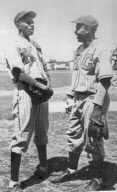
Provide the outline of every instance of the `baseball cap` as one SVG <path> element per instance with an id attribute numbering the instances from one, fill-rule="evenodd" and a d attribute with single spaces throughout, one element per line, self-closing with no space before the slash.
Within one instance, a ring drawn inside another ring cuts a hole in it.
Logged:
<path id="1" fill-rule="evenodd" d="M 23 11 L 19 12 L 16 16 L 15 15 L 14 22 L 16 26 L 19 21 L 20 21 L 26 16 L 33 18 L 37 17 L 36 16 L 36 13 L 33 11 Z"/>
<path id="2" fill-rule="evenodd" d="M 73 21 L 72 22 L 72 23 L 79 24 L 84 24 L 92 28 L 97 28 L 98 26 L 98 21 L 91 15 L 83 15 L 85 16 L 80 16 L 77 20 Z"/>

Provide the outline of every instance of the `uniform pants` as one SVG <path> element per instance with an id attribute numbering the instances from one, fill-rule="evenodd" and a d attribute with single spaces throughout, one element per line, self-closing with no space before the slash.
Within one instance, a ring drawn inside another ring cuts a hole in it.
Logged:
<path id="1" fill-rule="evenodd" d="M 34 141 L 37 146 L 40 145 L 46 145 L 48 141 L 48 139 L 47 134 L 49 125 L 48 114 L 48 102 L 46 102 L 36 105 L 32 105 L 31 99 L 27 93 L 23 90 L 19 90 L 21 91 L 18 91 L 14 98 L 13 106 L 14 126 L 14 132 L 12 137 L 12 141 L 10 147 L 12 152 L 19 153 L 26 152 L 26 149 L 27 151 L 33 132 L 34 134 Z"/>
<path id="2" fill-rule="evenodd" d="M 89 148 L 89 144 L 90 142 L 90 147 L 96 148 L 95 149 L 91 155 L 93 160 L 97 161 L 99 159 L 104 159 L 104 145 L 103 138 L 97 139 L 92 139 L 88 137 L 88 128 L 89 122 L 94 106 L 93 101 L 94 97 L 90 96 L 86 97 L 87 96 L 82 96 L 77 99 L 74 100 L 74 105 L 73 103 L 72 109 L 69 120 L 69 128 L 67 131 L 67 135 L 68 151 L 76 153 L 81 151 L 84 149 L 88 150 L 87 149 L 87 145 Z M 107 126 L 106 115 L 107 115 L 107 111 L 109 104 L 109 97 L 105 98 L 105 106 L 103 106 L 103 113 L 105 120 L 105 126 Z M 89 153 L 88 151 L 90 150 L 86 151 Z M 106 105 L 106 109 L 105 107 Z"/>

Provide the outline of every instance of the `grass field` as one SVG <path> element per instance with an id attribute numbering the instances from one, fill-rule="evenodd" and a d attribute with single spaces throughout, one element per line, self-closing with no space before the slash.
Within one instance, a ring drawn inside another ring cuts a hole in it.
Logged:
<path id="1" fill-rule="evenodd" d="M 71 72 L 69 71 L 53 71 L 55 72 L 50 71 L 50 73 L 49 71 L 52 83 L 53 88 L 61 87 L 65 86 L 69 86 L 71 81 Z M 13 85 L 11 80 L 8 74 L 8 72 L 0 72 L 0 90 L 11 90 L 13 89 Z"/>
<path id="2" fill-rule="evenodd" d="M 27 188 L 26 186 L 25 192 L 83 192 L 84 188 L 89 180 L 99 175 L 97 170 L 88 170 L 88 163 L 87 158 L 85 153 L 82 153 L 79 165 L 79 172 L 70 179 L 72 180 L 56 185 L 51 183 L 51 180 L 61 173 L 65 168 L 67 164 L 66 161 L 67 156 L 66 147 L 66 140 L 65 133 L 67 129 L 69 124 L 68 119 L 68 115 L 64 113 L 51 113 L 49 116 L 50 123 L 49 132 L 48 157 L 48 161 L 50 174 L 48 178 L 44 181 L 36 181 L 30 177 L 38 163 L 37 155 L 35 145 L 31 142 L 28 152 L 23 156 L 21 169 L 20 180 L 22 181 L 26 180 Z M 10 172 L 10 155 L 8 147 L 10 142 L 11 136 L 13 132 L 13 125 L 11 111 L 11 102 L 12 98 L 10 95 L 5 97 L 0 97 L 0 142 L 1 146 L 0 155 L 0 192 L 2 192 L 5 190 L 8 183 Z M 117 112 L 109 112 L 108 116 L 108 120 L 110 131 L 110 139 L 107 141 L 105 141 L 105 146 L 106 154 L 105 163 L 103 167 L 104 177 L 105 181 L 108 186 L 106 190 L 108 191 L 113 187 L 117 189 L 117 132 Z M 51 74 L 53 87 L 69 86 L 70 81 L 71 77 L 69 73 L 59 72 L 55 72 L 57 73 Z M 13 86 L 7 74 L 3 73 L 0 76 L 0 89 L 5 90 L 12 90 Z M 116 88 L 111 88 L 110 91 L 111 96 L 111 100 L 117 100 L 116 94 L 117 96 Z M 60 100 L 66 98 L 64 94 L 59 93 L 54 96 L 52 100 Z"/>
<path id="3" fill-rule="evenodd" d="M 53 88 L 57 88 L 64 87 L 65 89 L 64 88 L 64 93 L 54 95 L 53 99 L 65 99 L 65 93 L 66 87 L 70 86 L 71 80 L 71 71 L 50 71 L 49 74 L 50 72 L 52 86 Z M 0 90 L 13 90 L 14 85 L 13 85 L 11 80 L 8 74 L 8 72 L 0 72 Z M 110 95 L 112 101 L 117 101 L 117 83 L 115 83 L 116 86 L 115 87 L 111 87 L 109 91 Z"/>
<path id="4" fill-rule="evenodd" d="M 67 129 L 68 125 L 68 116 L 63 113 L 58 113 L 54 114 L 50 114 L 49 118 L 50 118 L 49 140 L 48 149 L 48 159 L 50 174 L 48 178 L 44 181 L 36 181 L 31 179 L 30 177 L 38 163 L 37 155 L 35 146 L 32 141 L 28 151 L 24 156 L 22 160 L 21 172 L 20 176 L 20 180 L 26 182 L 26 186 L 25 192 L 53 192 L 82 192 L 88 181 L 92 178 L 98 175 L 98 170 L 95 170 L 87 172 L 88 164 L 85 152 L 82 155 L 80 161 L 79 168 L 80 172 L 70 179 L 72 180 L 56 185 L 51 183 L 52 179 L 57 177 L 66 167 L 66 159 L 67 155 L 66 148 L 66 142 L 65 133 Z M 106 156 L 106 161 L 104 166 L 104 170 L 106 178 L 105 177 L 106 183 L 110 186 L 106 189 L 109 190 L 111 185 L 117 187 L 117 148 L 117 127 L 116 129 L 117 121 L 117 113 L 109 113 L 110 139 L 105 142 Z M 0 155 L 0 186 L 1 192 L 3 192 L 6 187 L 7 186 L 10 172 L 10 154 L 8 148 L 8 144 L 10 143 L 10 139 L 13 132 L 13 126 L 12 121 L 4 120 L 0 120 L 0 142 L 1 146 Z"/>

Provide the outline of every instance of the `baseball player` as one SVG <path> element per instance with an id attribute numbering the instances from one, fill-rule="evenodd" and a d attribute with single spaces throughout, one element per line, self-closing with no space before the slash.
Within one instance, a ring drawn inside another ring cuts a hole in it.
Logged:
<path id="1" fill-rule="evenodd" d="M 10 191 L 20 191 L 19 178 L 19 172 L 21 161 L 22 152 L 26 152 L 33 132 L 34 132 L 34 140 L 38 153 L 39 161 L 40 163 L 36 170 L 34 174 L 39 178 L 45 178 L 47 175 L 47 145 L 48 139 L 47 134 L 49 125 L 48 118 L 48 101 L 39 104 L 35 103 L 35 99 L 32 100 L 25 88 L 25 84 L 28 83 L 29 87 L 40 87 L 40 83 L 39 83 L 34 79 L 39 78 L 46 82 L 50 87 L 50 81 L 49 76 L 47 72 L 47 68 L 42 56 L 42 52 L 40 47 L 37 42 L 33 41 L 30 37 L 34 32 L 34 18 L 36 17 L 36 13 L 33 11 L 21 11 L 15 16 L 14 23 L 18 31 L 18 35 L 15 43 L 13 49 L 11 46 L 8 54 L 6 58 L 7 62 L 7 66 L 9 69 L 10 74 L 15 86 L 13 101 L 13 106 L 14 128 L 14 133 L 12 137 L 12 141 L 10 146 L 11 154 L 11 178 L 9 183 L 9 187 Z"/>
<path id="2" fill-rule="evenodd" d="M 69 128 L 67 131 L 67 139 L 69 156 L 68 157 L 68 167 L 66 171 L 58 178 L 53 181 L 55 182 L 59 182 L 64 180 L 68 178 L 73 173 L 77 170 L 79 158 L 83 149 L 88 153 L 88 155 L 91 159 L 92 165 L 99 167 L 104 159 L 104 148 L 103 141 L 109 137 L 106 117 L 109 105 L 109 99 L 108 90 L 110 86 L 110 81 L 112 77 L 112 68 L 110 62 L 110 50 L 108 50 L 100 44 L 99 40 L 95 38 L 95 33 L 97 29 L 98 25 L 97 21 L 94 17 L 90 15 L 82 16 L 75 21 L 74 22 L 76 26 L 75 33 L 77 39 L 80 44 L 75 53 L 74 62 L 73 72 L 72 77 L 72 83 L 69 95 L 73 98 L 73 102 L 69 120 Z"/>

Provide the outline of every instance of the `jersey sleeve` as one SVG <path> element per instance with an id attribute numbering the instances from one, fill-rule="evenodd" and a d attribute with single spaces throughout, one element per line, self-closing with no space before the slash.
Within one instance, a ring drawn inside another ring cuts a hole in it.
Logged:
<path id="1" fill-rule="evenodd" d="M 98 56 L 97 72 L 97 78 L 99 81 L 97 87 L 97 91 L 95 96 L 94 103 L 95 103 L 102 106 L 104 101 L 105 96 L 108 90 L 109 89 L 107 89 L 102 85 L 101 80 L 102 80 L 106 78 L 107 84 L 113 76 L 112 66 L 111 61 L 111 51 L 108 49 L 104 49 L 102 50 L 101 50 Z"/>
<path id="2" fill-rule="evenodd" d="M 99 80 L 106 78 L 111 78 L 113 75 L 113 73 L 111 61 L 111 51 L 108 49 L 103 49 L 105 50 L 101 50 L 98 56 L 98 68 L 97 73 L 98 71 L 98 76 L 97 76 Z"/>
<path id="3" fill-rule="evenodd" d="M 19 49 L 18 51 L 19 48 L 15 45 L 13 46 L 11 46 L 10 49 L 8 49 L 5 55 L 6 62 L 6 66 L 9 73 L 12 79 L 13 79 L 12 73 L 11 72 L 13 68 L 13 67 L 17 67 L 21 69 L 22 71 L 24 68 L 24 66 L 22 62 L 21 57 L 19 53 Z"/>

